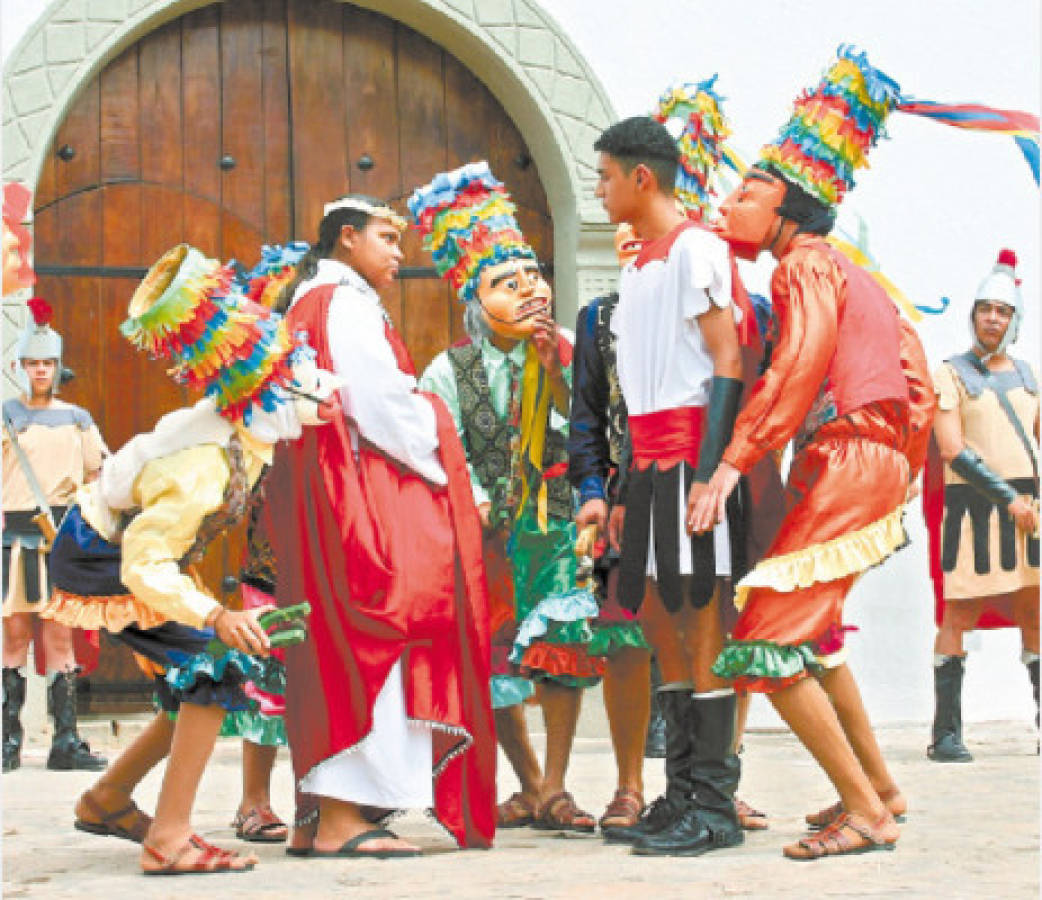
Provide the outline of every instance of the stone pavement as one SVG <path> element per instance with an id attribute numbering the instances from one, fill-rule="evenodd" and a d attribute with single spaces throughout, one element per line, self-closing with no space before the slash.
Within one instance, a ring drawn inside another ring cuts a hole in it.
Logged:
<path id="1" fill-rule="evenodd" d="M 500 833 L 495 850 L 458 853 L 435 824 L 415 812 L 396 822 L 395 828 L 425 847 L 424 858 L 401 861 L 296 860 L 285 856 L 280 845 L 258 847 L 262 863 L 252 873 L 148 880 L 136 874 L 137 849 L 127 842 L 82 834 L 72 828 L 72 801 L 94 778 L 90 773 L 49 773 L 44 767 L 47 745 L 37 734 L 24 756 L 23 768 L 0 779 L 3 803 L 3 897 L 10 898 L 251 898 L 358 896 L 368 898 L 495 898 L 499 900 L 534 900 L 538 898 L 727 897 L 804 898 L 808 897 L 1037 898 L 1039 894 L 1039 768 L 1033 724 L 1022 720 L 971 724 L 967 739 L 977 762 L 967 765 L 938 765 L 924 759 L 927 726 L 920 724 L 881 728 L 880 740 L 911 806 L 897 850 L 802 864 L 782 859 L 780 846 L 800 836 L 802 815 L 834 800 L 824 777 L 788 732 L 752 732 L 746 739 L 742 796 L 771 813 L 772 829 L 749 835 L 743 846 L 694 859 L 647 859 L 590 836 L 562 836 L 525 829 Z M 598 815 L 613 791 L 613 765 L 598 697 L 588 697 L 568 781 L 579 803 Z M 196 818 L 198 830 L 210 840 L 235 846 L 229 823 L 239 797 L 239 755 L 236 741 L 221 740 L 202 787 Z M 289 762 L 280 754 L 273 785 L 275 809 L 286 816 L 293 810 Z M 107 722 L 92 722 L 86 730 L 95 745 L 111 755 L 141 721 L 124 721 L 119 742 L 112 737 Z M 144 809 L 153 809 L 160 774 L 152 773 L 137 797 Z M 646 761 L 648 798 L 663 787 L 660 761 Z M 501 756 L 500 796 L 516 787 Z M 529 720 L 534 733 L 541 729 L 533 710 Z"/>

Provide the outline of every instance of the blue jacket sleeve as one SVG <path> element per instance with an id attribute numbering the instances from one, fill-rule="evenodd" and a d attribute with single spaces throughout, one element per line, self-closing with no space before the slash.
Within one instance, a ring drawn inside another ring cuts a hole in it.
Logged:
<path id="1" fill-rule="evenodd" d="M 569 479 L 580 495 L 580 505 L 591 499 L 606 499 L 605 483 L 610 467 L 610 452 L 608 440 L 608 421 L 609 385 L 604 363 L 594 333 L 599 300 L 594 300 L 580 311 L 577 319 L 573 361 L 573 379 L 570 426 L 567 446 L 569 462 Z"/>

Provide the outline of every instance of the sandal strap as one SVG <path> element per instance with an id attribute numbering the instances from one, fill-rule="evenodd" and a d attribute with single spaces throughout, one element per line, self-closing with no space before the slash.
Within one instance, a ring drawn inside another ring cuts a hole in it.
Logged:
<path id="1" fill-rule="evenodd" d="M 622 816 L 630 816 L 639 817 L 645 807 L 644 799 L 640 792 L 626 788 L 618 788 L 612 800 L 607 806 L 602 819 L 612 818 Z"/>

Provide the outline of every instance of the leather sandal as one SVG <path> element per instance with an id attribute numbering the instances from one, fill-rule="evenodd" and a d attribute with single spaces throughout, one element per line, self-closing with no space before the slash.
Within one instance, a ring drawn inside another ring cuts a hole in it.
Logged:
<path id="1" fill-rule="evenodd" d="M 192 835 L 179 851 L 168 857 L 146 843 L 142 844 L 143 850 L 161 865 L 156 869 L 142 869 L 143 874 L 150 876 L 164 876 L 190 874 L 203 874 L 251 871 L 255 865 L 255 860 L 246 859 L 244 865 L 236 865 L 235 861 L 244 859 L 238 853 L 219 848 L 207 842 L 197 835 Z M 181 860 L 193 849 L 200 851 L 202 855 L 193 863 L 182 865 Z"/>
<path id="2" fill-rule="evenodd" d="M 880 850 L 894 850 L 899 834 L 892 816 L 887 812 L 874 824 L 859 814 L 843 812 L 830 824 L 819 831 L 805 836 L 796 843 L 783 848 L 783 854 L 788 858 L 800 861 L 816 860 L 827 856 L 850 855 Z"/>
<path id="3" fill-rule="evenodd" d="M 90 821 L 80 818 L 75 818 L 74 827 L 83 832 L 100 836 L 111 836 L 142 844 L 152 822 L 152 818 L 139 809 L 133 800 L 119 810 L 108 812 L 97 802 L 88 790 L 81 797 L 82 802 L 87 806 L 92 814 L 97 817 L 97 821 Z M 119 822 L 133 816 L 129 822 L 123 824 Z"/>
<path id="4" fill-rule="evenodd" d="M 532 825 L 535 820 L 536 809 L 521 793 L 515 792 L 508 799 L 497 805 L 497 829 L 507 829 L 518 828 Z"/>
<path id="5" fill-rule="evenodd" d="M 638 791 L 626 788 L 617 788 L 613 798 L 598 821 L 598 825 L 601 829 L 610 828 L 630 828 L 636 825 L 645 808 L 645 803 L 642 794 Z"/>
<path id="6" fill-rule="evenodd" d="M 560 791 L 546 800 L 532 825 L 535 829 L 552 831 L 586 833 L 593 833 L 596 826 L 592 816 L 578 807 L 569 791 Z"/>
<path id="7" fill-rule="evenodd" d="M 769 824 L 767 814 L 753 807 L 743 800 L 735 798 L 734 803 L 737 816 L 741 828 L 745 830 L 765 830 L 769 828 Z"/>
<path id="8" fill-rule="evenodd" d="M 842 801 L 838 801 L 832 805 L 805 816 L 805 822 L 813 829 L 824 828 L 833 823 L 844 811 Z M 895 787 L 878 794 L 879 797 L 887 807 L 896 822 L 901 823 L 905 821 L 905 813 L 908 805 L 904 802 L 899 789 Z M 901 798 L 902 802 L 898 804 L 897 799 Z M 899 805 L 900 809 L 894 809 Z"/>
<path id="9" fill-rule="evenodd" d="M 286 841 L 288 834 L 288 826 L 273 811 L 269 805 L 252 808 L 247 813 L 237 812 L 232 824 L 237 838 L 246 842 L 265 843 L 280 843 Z"/>

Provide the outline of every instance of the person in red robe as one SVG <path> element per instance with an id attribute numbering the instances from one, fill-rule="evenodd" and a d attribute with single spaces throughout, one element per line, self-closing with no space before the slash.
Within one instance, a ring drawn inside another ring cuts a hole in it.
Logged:
<path id="1" fill-rule="evenodd" d="M 286 725 L 299 792 L 318 797 L 318 825 L 295 833 L 289 850 L 301 855 L 387 857 L 416 856 L 418 847 L 373 824 L 373 811 L 429 807 L 460 847 L 490 847 L 495 827 L 495 740 L 489 691 L 490 649 L 488 604 L 479 519 L 473 503 L 465 456 L 449 412 L 438 398 L 417 391 L 413 364 L 376 291 L 393 283 L 401 260 L 399 216 L 378 201 L 352 194 L 326 205 L 317 240 L 278 299 L 294 334 L 305 333 L 320 362 L 341 376 L 343 416 L 318 439 L 308 434 L 278 453 L 268 479 L 266 518 L 279 573 L 276 595 L 280 606 L 307 600 L 313 608 L 309 642 L 287 653 Z"/>

